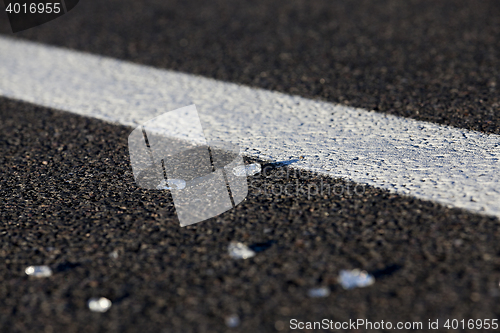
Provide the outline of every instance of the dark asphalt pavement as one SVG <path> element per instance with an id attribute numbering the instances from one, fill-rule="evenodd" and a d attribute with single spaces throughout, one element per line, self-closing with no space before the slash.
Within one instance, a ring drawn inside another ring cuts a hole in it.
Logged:
<path id="1" fill-rule="evenodd" d="M 492 133 L 500 134 L 499 96 L 500 74 L 500 3 L 496 0 L 413 0 L 409 1 L 389 0 L 338 1 L 324 0 L 268 0 L 242 1 L 220 0 L 142 0 L 82 0 L 71 12 L 45 25 L 19 33 L 14 36 L 146 64 L 313 98 L 317 98 L 413 118 Z M 13 36 L 6 18 L 0 24 L 0 33 Z"/>
<path id="2" fill-rule="evenodd" d="M 372 321 L 419 321 L 455 319 L 494 319 L 500 315 L 500 249 L 498 220 L 367 187 L 362 194 L 324 195 L 280 195 L 276 189 L 286 184 L 356 186 L 347 182 L 308 174 L 295 177 L 292 169 L 268 165 L 271 172 L 250 177 L 250 193 L 246 200 L 233 210 L 196 225 L 180 229 L 169 193 L 138 188 L 134 182 L 128 158 L 127 138 L 132 129 L 0 97 L 0 234 L 3 240 L 0 245 L 0 332 L 262 332 L 287 331 L 292 318 L 305 321 L 367 318 Z M 71 12 L 47 24 L 14 36 L 136 62 L 398 115 L 492 133 L 500 134 L 498 83 L 500 75 L 500 3 L 496 1 L 329 1 L 325 0 L 185 1 L 84 1 Z M 340 269 L 363 268 L 377 277 L 374 286 L 345 291 L 336 282 Z M 263 250 L 248 260 L 231 259 L 226 251 L 230 241 L 239 241 Z M 91 313 L 86 306 L 88 298 L 107 296 L 114 304 L 107 313 Z M 42 279 L 29 278 L 24 272 L 27 265 L 49 264 L 55 275 Z M 325 298 L 308 298 L 309 288 L 328 286 L 332 294 Z M 228 328 L 223 320 L 234 313 L 242 320 L 237 328 Z M 12 36 L 7 19 L 0 21 L 0 34 Z M 292 176 L 282 176 L 287 169 Z"/>
<path id="3" fill-rule="evenodd" d="M 308 184 L 355 185 L 310 174 L 294 175 L 293 169 L 286 178 L 286 168 L 269 165 L 265 173 L 250 178 L 250 193 L 246 200 L 235 209 L 196 225 L 180 228 L 170 196 L 166 192 L 138 189 L 134 182 L 129 164 L 127 138 L 131 129 L 11 100 L 0 99 L 0 179 L 1 259 L 5 263 L 0 269 L 0 332 L 7 332 L 271 332 L 289 327 L 289 320 L 344 320 L 360 318 L 389 321 L 424 321 L 439 319 L 495 318 L 499 312 L 500 249 L 498 220 L 370 188 L 340 195 L 279 195 L 278 184 Z M 336 282 L 339 269 L 363 268 L 376 276 L 375 285 L 363 289 L 343 290 Z M 245 260 L 231 259 L 226 251 L 231 240 L 263 248 L 255 257 Z M 103 295 L 113 301 L 113 307 L 106 313 L 92 313 L 87 308 L 87 299 Z M 27 277 L 23 271 L 28 265 L 47 264 L 55 271 L 52 277 L 40 279 Z M 307 295 L 309 288 L 328 285 L 332 292 L 328 298 L 311 299 Z M 238 328 L 228 329 L 223 318 L 236 313 L 242 321 Z M 118 258 L 109 257 L 113 251 L 118 251 Z"/>

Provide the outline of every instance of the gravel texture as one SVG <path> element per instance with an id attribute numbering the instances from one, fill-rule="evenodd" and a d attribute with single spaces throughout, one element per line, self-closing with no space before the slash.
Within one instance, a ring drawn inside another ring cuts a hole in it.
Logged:
<path id="1" fill-rule="evenodd" d="M 400 197 L 368 186 L 362 194 L 324 195 L 280 195 L 277 185 L 330 183 L 354 188 L 355 184 L 308 174 L 286 177 L 287 166 L 265 165 L 263 173 L 249 178 L 250 192 L 246 200 L 234 209 L 205 222 L 180 229 L 169 193 L 136 188 L 128 161 L 127 137 L 131 129 L 1 98 L 0 103 L 0 236 L 0 256 L 5 264 L 0 267 L 0 332 L 260 332 L 287 331 L 292 317 L 300 321 L 366 319 L 373 321 L 418 321 L 499 317 L 500 246 L 498 220 L 406 197 Z M 82 1 L 71 12 L 49 23 L 14 36 L 204 76 L 485 132 L 500 134 L 498 79 L 500 75 L 500 2 L 493 0 L 396 1 L 258 0 L 254 1 L 202 0 Z M 374 285 L 345 291 L 336 281 L 341 269 L 364 269 L 375 277 Z M 232 259 L 226 250 L 231 241 L 243 242 L 257 254 L 246 260 Z M 112 307 L 105 313 L 92 313 L 86 303 L 93 297 L 111 299 Z M 44 278 L 27 277 L 24 270 L 30 265 L 49 265 L 54 275 Z M 331 295 L 323 298 L 309 298 L 308 290 L 328 286 Z M 0 21 L 0 32 L 13 37 L 7 19 Z M 226 318 L 239 318 L 238 327 L 228 328 Z"/>
<path id="2" fill-rule="evenodd" d="M 0 99 L 0 206 L 1 234 L 0 256 L 4 264 L 0 269 L 0 332 L 260 332 L 287 331 L 292 318 L 304 321 L 327 319 L 339 321 L 361 318 L 389 321 L 423 321 L 439 319 L 497 318 L 499 312 L 500 249 L 498 220 L 471 214 L 368 187 L 363 190 L 354 184 L 309 174 L 294 174 L 293 169 L 278 165 L 263 165 L 263 173 L 249 177 L 250 193 L 246 200 L 234 209 L 207 221 L 183 228 L 179 227 L 170 195 L 165 191 L 144 190 L 136 187 L 129 164 L 126 138 L 132 129 L 5 99 Z M 341 185 L 349 186 L 351 194 L 334 195 L 279 194 L 279 185 L 294 184 L 304 185 L 321 183 L 335 185 L 338 193 Z M 370 287 L 345 290 L 336 282 L 341 269 L 364 269 L 375 277 L 375 283 Z M 242 242 L 257 253 L 247 260 L 230 258 L 227 248 L 232 240 Z M 90 312 L 86 303 L 93 297 L 111 299 L 112 307 L 105 313 Z M 44 278 L 28 277 L 23 271 L 30 265 L 49 265 L 54 275 Z M 325 298 L 309 298 L 308 290 L 326 286 L 332 292 Z M 239 326 L 230 329 L 225 323 L 232 316 L 239 316 Z"/>
<path id="3" fill-rule="evenodd" d="M 324 0 L 257 0 L 253 1 L 155 0 L 134 1 L 128 0 L 82 0 L 71 12 L 47 24 L 13 35 L 6 19 L 0 22 L 0 33 L 91 52 L 131 61 L 304 96 L 311 97 L 428 121 L 492 133 L 500 134 L 499 94 L 500 60 L 500 2 L 493 0 L 476 1 L 470 0 L 413 0 L 409 1 L 389 0 L 336 1 Z"/>

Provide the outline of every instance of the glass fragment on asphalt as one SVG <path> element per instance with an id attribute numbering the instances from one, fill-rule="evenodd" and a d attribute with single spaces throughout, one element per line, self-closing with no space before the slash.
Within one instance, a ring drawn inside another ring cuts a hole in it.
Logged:
<path id="1" fill-rule="evenodd" d="M 162 180 L 158 186 L 157 187 L 158 190 L 181 190 L 185 188 L 186 187 L 186 183 L 184 180 L 180 179 L 170 179 L 168 180 Z"/>
<path id="2" fill-rule="evenodd" d="M 236 259 L 245 259 L 253 257 L 256 253 L 247 246 L 240 242 L 231 242 L 228 248 L 229 255 L 233 258 Z"/>
<path id="3" fill-rule="evenodd" d="M 112 304 L 112 303 L 109 299 L 102 297 L 98 298 L 93 298 L 89 299 L 88 303 L 88 307 L 91 311 L 104 313 L 104 312 L 108 311 Z"/>
<path id="4" fill-rule="evenodd" d="M 365 271 L 362 271 L 358 269 L 352 270 L 341 270 L 338 279 L 338 281 L 345 290 L 352 289 L 358 287 L 366 287 L 371 285 L 375 282 L 375 278 L 371 275 Z"/>
<path id="5" fill-rule="evenodd" d="M 308 294 L 309 297 L 314 298 L 319 298 L 328 297 L 330 294 L 330 289 L 327 287 L 317 287 L 319 288 L 315 288 L 309 289 Z"/>
<path id="6" fill-rule="evenodd" d="M 41 265 L 43 266 L 30 266 L 25 269 L 25 273 L 29 276 L 33 276 L 38 278 L 43 277 L 49 277 L 53 274 L 51 268 L 45 265 Z"/>
<path id="7" fill-rule="evenodd" d="M 117 259 L 119 256 L 118 252 L 116 250 L 114 251 L 109 254 L 110 258 L 115 259 Z"/>
<path id="8" fill-rule="evenodd" d="M 232 315 L 225 318 L 225 322 L 228 327 L 233 328 L 239 326 L 240 322 L 240 319 L 238 315 Z"/>
<path id="9" fill-rule="evenodd" d="M 261 165 L 257 163 L 253 163 L 255 164 L 250 164 L 246 166 L 246 172 L 247 176 L 252 176 L 261 172 Z"/>
<path id="10" fill-rule="evenodd" d="M 234 168 L 233 169 L 233 174 L 238 177 L 251 176 L 252 176 L 261 172 L 261 165 L 257 163 L 253 163 L 255 164 L 250 164 L 245 166 L 243 165 L 238 166 Z"/>
<path id="11" fill-rule="evenodd" d="M 242 165 L 235 167 L 232 171 L 235 176 L 239 177 L 243 177 L 247 175 L 246 172 L 246 167 Z"/>

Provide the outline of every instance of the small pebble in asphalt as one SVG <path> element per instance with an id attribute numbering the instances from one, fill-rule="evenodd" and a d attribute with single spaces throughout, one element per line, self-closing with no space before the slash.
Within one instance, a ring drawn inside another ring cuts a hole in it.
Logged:
<path id="1" fill-rule="evenodd" d="M 352 270 L 341 270 L 338 279 L 338 281 L 345 290 L 350 289 L 358 287 L 366 287 L 371 285 L 375 282 L 375 278 L 371 275 L 366 272 L 367 271 L 362 271 L 358 269 Z"/>
<path id="2" fill-rule="evenodd" d="M 233 174 L 238 177 L 251 176 L 252 176 L 261 172 L 261 165 L 257 163 L 253 163 L 255 164 L 250 164 L 245 166 L 243 165 L 238 166 L 234 168 L 233 169 Z"/>
<path id="3" fill-rule="evenodd" d="M 228 327 L 233 328 L 239 326 L 240 322 L 239 316 L 237 315 L 231 315 L 225 318 L 225 322 Z"/>
<path id="4" fill-rule="evenodd" d="M 40 277 L 49 277 L 53 274 L 51 268 L 45 265 L 41 265 L 43 266 L 30 266 L 25 269 L 25 273 L 29 276 Z"/>
<path id="5" fill-rule="evenodd" d="M 91 311 L 104 313 L 104 312 L 108 311 L 112 304 L 112 303 L 109 299 L 102 297 L 100 298 L 93 298 L 89 299 L 88 303 L 88 307 Z"/>
<path id="6" fill-rule="evenodd" d="M 242 243 L 238 242 L 231 242 L 228 247 L 228 252 L 231 257 L 235 259 L 245 259 L 253 257 L 256 253 L 252 250 Z"/>
<path id="7" fill-rule="evenodd" d="M 328 287 L 318 287 L 320 288 L 315 288 L 309 289 L 308 294 L 309 297 L 314 298 L 320 298 L 327 297 L 330 295 L 330 291 Z"/>

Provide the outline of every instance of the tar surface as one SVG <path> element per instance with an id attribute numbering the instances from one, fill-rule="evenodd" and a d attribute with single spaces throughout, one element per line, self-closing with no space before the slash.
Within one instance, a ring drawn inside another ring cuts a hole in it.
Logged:
<path id="1" fill-rule="evenodd" d="M 246 200 L 235 208 L 215 218 L 184 228 L 179 226 L 172 200 L 167 191 L 143 190 L 135 185 L 128 159 L 127 138 L 132 129 L 5 99 L 0 99 L 0 221 L 0 258 L 4 264 L 0 270 L 0 332 L 220 332 L 224 331 L 261 332 L 286 331 L 292 318 L 304 321 L 328 319 L 339 321 L 361 318 L 389 321 L 423 321 L 452 318 L 495 318 L 499 311 L 500 248 L 498 220 L 366 187 L 363 191 L 354 184 L 310 174 L 297 174 L 283 166 L 265 163 L 263 173 L 249 178 L 250 193 Z M 375 276 L 376 282 L 370 287 L 345 290 L 336 282 L 339 270 L 362 268 Z M 350 193 L 317 195 L 294 191 L 294 184 L 305 186 L 322 184 L 349 187 Z M 251 247 L 257 255 L 240 261 L 230 257 L 226 249 L 231 241 L 239 241 Z M 90 297 L 107 297 L 113 305 L 107 313 L 93 313 L 86 307 Z M 50 266 L 54 273 L 51 277 L 38 279 L 26 276 L 24 268 L 42 264 Z M 328 286 L 332 293 L 326 298 L 309 298 L 308 289 Z M 225 318 L 238 315 L 242 322 L 236 328 L 227 328 Z M 287 193 L 278 190 L 289 184 Z"/>
<path id="2" fill-rule="evenodd" d="M 496 0 L 475 1 L 471 0 L 413 0 L 409 1 L 389 0 L 340 1 L 320 0 L 258 0 L 254 1 L 154 0 L 135 1 L 127 0 L 83 0 L 70 12 L 50 23 L 13 35 L 6 19 L 0 23 L 0 32 L 8 36 L 18 37 L 95 53 L 149 65 L 310 97 L 412 118 L 492 133 L 500 134 L 500 2 Z"/>

